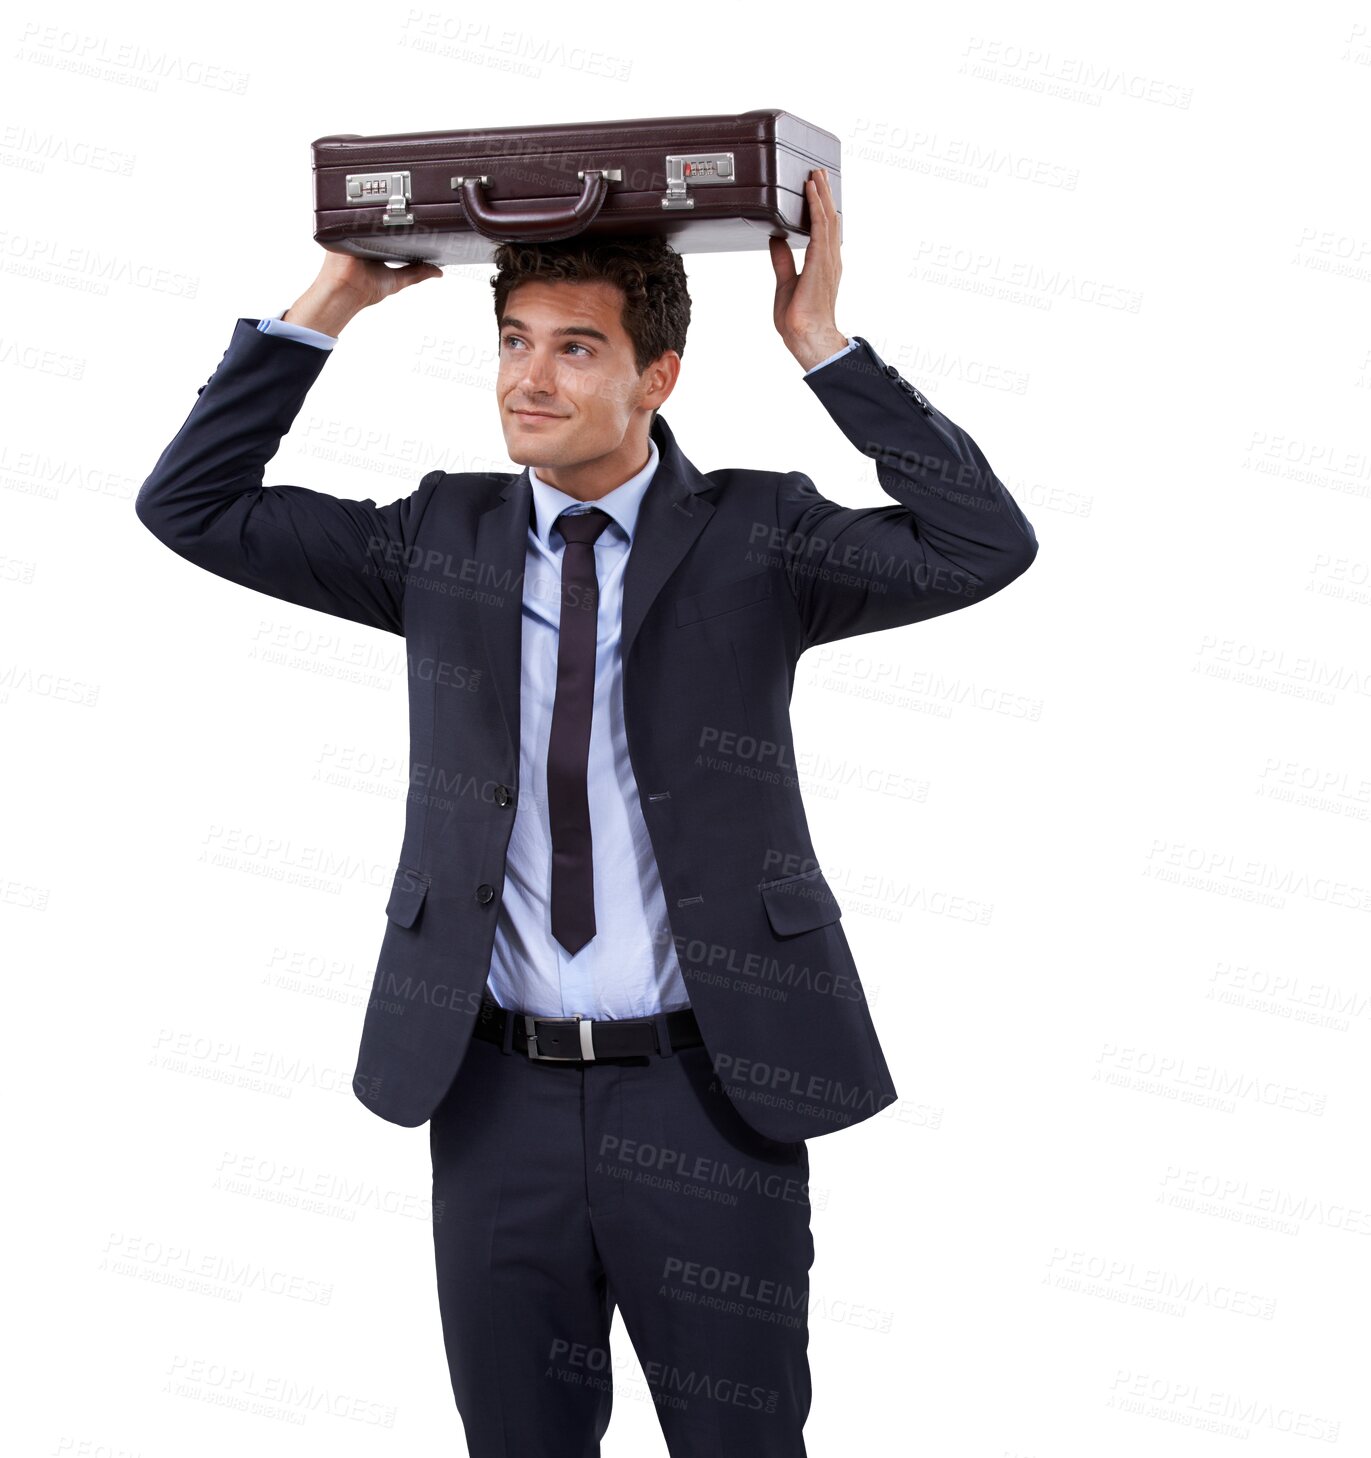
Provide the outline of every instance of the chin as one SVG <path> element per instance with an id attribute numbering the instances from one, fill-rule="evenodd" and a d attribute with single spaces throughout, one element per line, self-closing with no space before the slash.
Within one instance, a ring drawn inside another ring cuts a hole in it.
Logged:
<path id="1" fill-rule="evenodd" d="M 535 467 L 556 465 L 557 461 L 536 450 L 536 445 L 526 442 L 519 443 L 506 441 L 506 450 L 510 460 L 521 466 L 529 465 Z"/>

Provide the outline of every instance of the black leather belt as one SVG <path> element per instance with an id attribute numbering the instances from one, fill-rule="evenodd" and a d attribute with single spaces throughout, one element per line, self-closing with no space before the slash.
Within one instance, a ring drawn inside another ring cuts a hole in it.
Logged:
<path id="1" fill-rule="evenodd" d="M 647 1055 L 662 1052 L 656 1018 L 602 1019 L 532 1015 L 506 1009 L 485 995 L 473 1034 L 503 1046 L 507 1020 L 513 1019 L 512 1047 L 535 1061 L 586 1062 L 608 1058 Z M 665 1013 L 667 1033 L 672 1049 L 701 1045 L 703 1041 L 693 1010 L 688 1007 Z"/>

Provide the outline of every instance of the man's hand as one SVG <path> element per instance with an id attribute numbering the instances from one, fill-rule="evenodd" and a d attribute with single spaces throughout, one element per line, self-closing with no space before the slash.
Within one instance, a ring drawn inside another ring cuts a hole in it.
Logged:
<path id="1" fill-rule="evenodd" d="M 803 272 L 797 275 L 789 243 L 773 236 L 768 241 L 777 282 L 774 310 L 774 324 L 792 353 L 807 370 L 847 345 L 848 339 L 838 330 L 835 321 L 836 296 L 841 270 L 839 220 L 824 167 L 812 170 L 805 186 L 810 222 L 810 239 L 805 251 Z"/>
<path id="2" fill-rule="evenodd" d="M 326 250 L 319 275 L 309 288 L 285 313 L 284 320 L 334 336 L 362 309 L 379 302 L 409 285 L 442 275 L 441 266 L 425 262 L 415 262 L 396 268 L 380 260 L 371 260 Z"/>

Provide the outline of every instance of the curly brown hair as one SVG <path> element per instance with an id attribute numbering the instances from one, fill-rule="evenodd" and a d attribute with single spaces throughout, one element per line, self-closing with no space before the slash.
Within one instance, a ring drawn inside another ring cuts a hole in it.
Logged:
<path id="1" fill-rule="evenodd" d="M 509 293 L 519 284 L 533 279 L 550 282 L 603 280 L 619 288 L 624 297 L 621 321 L 633 344 L 636 370 L 640 374 L 668 349 L 683 355 L 692 308 L 681 256 L 659 235 L 545 242 L 505 242 L 497 248 L 493 260 L 499 272 L 491 276 L 497 328 L 503 318 Z"/>

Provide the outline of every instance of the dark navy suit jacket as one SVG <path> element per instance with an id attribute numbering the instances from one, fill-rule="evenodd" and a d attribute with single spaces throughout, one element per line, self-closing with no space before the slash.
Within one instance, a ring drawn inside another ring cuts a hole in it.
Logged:
<path id="1" fill-rule="evenodd" d="M 651 430 L 662 457 L 641 509 L 624 583 L 622 644 L 625 732 L 683 974 L 716 1076 L 746 1121 L 767 1137 L 794 1142 L 868 1119 L 897 1097 L 841 923 L 842 909 L 815 858 L 797 779 L 789 707 L 797 660 L 807 648 L 960 610 L 999 591 L 1027 569 L 1038 550 L 1035 532 L 974 441 L 860 338 L 858 347 L 804 379 L 853 446 L 871 459 L 890 504 L 852 509 L 828 500 L 802 472 L 694 468 L 659 411 Z M 410 1127 L 426 1122 L 449 1088 L 468 1045 L 491 957 L 518 784 L 522 579 L 531 497 L 528 474 L 428 472 L 411 495 L 382 506 L 289 485 L 263 486 L 264 472 L 331 353 L 257 330 L 257 319 L 239 318 L 222 359 L 136 497 L 137 517 L 163 544 L 200 567 L 262 593 L 405 637 L 409 670 L 411 780 L 403 832 L 354 1079 L 356 1096 L 382 1118 Z"/>

